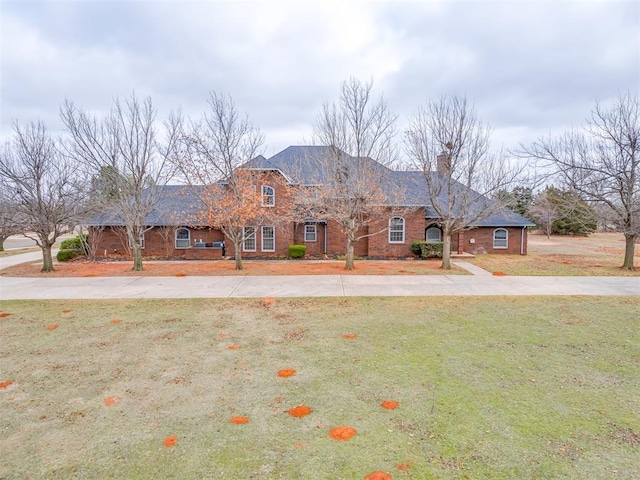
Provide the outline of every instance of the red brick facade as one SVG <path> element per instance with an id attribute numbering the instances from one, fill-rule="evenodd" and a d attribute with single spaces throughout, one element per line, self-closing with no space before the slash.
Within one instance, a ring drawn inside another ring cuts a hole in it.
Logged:
<path id="1" fill-rule="evenodd" d="M 302 244 L 307 246 L 307 256 L 316 257 L 327 255 L 344 255 L 346 251 L 346 239 L 339 226 L 335 221 L 312 223 L 295 223 L 286 219 L 291 207 L 291 192 L 283 176 L 277 171 L 264 171 L 257 187 L 260 193 L 262 185 L 269 185 L 275 189 L 275 205 L 261 207 L 261 218 L 246 226 L 255 226 L 255 249 L 243 250 L 243 258 L 287 256 L 289 244 Z M 222 249 L 213 246 L 214 242 L 225 242 L 225 254 L 232 257 L 235 253 L 234 246 L 220 231 L 212 228 L 197 228 L 186 225 L 155 227 L 144 233 L 144 256 L 183 259 L 214 259 L 222 257 Z M 355 255 L 363 257 L 385 258 L 412 257 L 411 244 L 414 240 L 425 240 L 426 228 L 434 222 L 425 220 L 425 209 L 420 208 L 401 215 L 404 227 L 403 234 L 398 230 L 393 234 L 388 230 L 391 213 L 370 224 L 360 235 L 381 232 L 361 239 L 355 245 Z M 526 229 L 515 227 L 504 228 L 508 233 L 506 241 L 507 246 L 503 248 L 494 248 L 494 233 L 496 229 L 483 227 L 470 230 L 452 237 L 452 252 L 484 253 L 527 254 L 527 236 Z M 103 232 L 98 243 L 98 255 L 130 255 L 123 229 L 118 227 L 107 228 Z M 186 237 L 179 240 L 180 247 L 176 247 L 176 232 L 179 228 Z M 273 243 L 262 235 L 273 231 L 275 235 Z"/>

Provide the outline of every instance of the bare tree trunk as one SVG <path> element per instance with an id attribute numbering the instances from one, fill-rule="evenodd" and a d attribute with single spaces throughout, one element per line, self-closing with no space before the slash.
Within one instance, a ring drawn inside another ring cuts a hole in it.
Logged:
<path id="1" fill-rule="evenodd" d="M 451 234 L 448 232 L 443 232 L 443 250 L 442 263 L 440 268 L 448 270 L 451 269 L 450 254 L 451 256 Z"/>
<path id="2" fill-rule="evenodd" d="M 7 237 L 1 236 L 0 237 L 0 252 L 1 252 L 5 251 L 4 246 L 4 241 L 5 241 Z"/>
<path id="3" fill-rule="evenodd" d="M 639 235 L 633 235 L 625 234 L 625 255 L 623 264 L 621 268 L 624 270 L 635 270 L 634 265 L 635 240 Z"/>
<path id="4" fill-rule="evenodd" d="M 242 239 L 234 241 L 235 253 L 235 269 L 238 270 L 243 270 L 243 265 L 241 252 L 242 244 Z"/>
<path id="5" fill-rule="evenodd" d="M 347 250 L 346 257 L 345 270 L 353 270 L 354 268 L 354 247 L 353 242 L 351 238 L 347 238 Z"/>
<path id="6" fill-rule="evenodd" d="M 143 264 L 142 251 L 141 247 L 139 243 L 135 243 L 132 248 L 133 258 L 134 263 L 133 266 L 132 271 L 143 271 Z"/>
<path id="7" fill-rule="evenodd" d="M 52 258 L 51 247 L 48 242 L 43 242 L 41 247 L 43 256 L 43 266 L 41 272 L 50 272 L 54 271 Z"/>

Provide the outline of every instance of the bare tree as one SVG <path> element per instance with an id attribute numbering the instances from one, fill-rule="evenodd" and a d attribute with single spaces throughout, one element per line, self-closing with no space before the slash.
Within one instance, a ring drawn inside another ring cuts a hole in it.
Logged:
<path id="1" fill-rule="evenodd" d="M 7 238 L 11 236 L 22 232 L 14 197 L 12 199 L 11 190 L 6 179 L 0 177 L 0 252 L 4 250 L 4 243 Z"/>
<path id="2" fill-rule="evenodd" d="M 625 235 L 625 254 L 622 269 L 634 270 L 634 260 L 635 242 L 640 234 L 640 100 L 637 94 L 627 93 L 619 97 L 614 105 L 606 107 L 597 103 L 585 127 L 581 131 L 575 130 L 569 131 L 556 138 L 541 138 L 529 147 L 523 147 L 524 154 L 554 168 L 556 173 L 568 187 L 576 191 L 592 202 L 607 206 L 617 229 Z"/>
<path id="3" fill-rule="evenodd" d="M 423 172 L 435 222 L 443 229 L 443 255 L 441 268 L 450 270 L 451 236 L 474 226 L 504 208 L 504 203 L 500 201 L 497 193 L 515 182 L 518 170 L 508 163 L 502 153 L 492 153 L 490 147 L 491 128 L 477 118 L 474 108 L 465 97 L 453 96 L 444 96 L 420 106 L 406 133 L 406 150 L 412 164 Z"/>
<path id="4" fill-rule="evenodd" d="M 0 175 L 15 201 L 13 202 L 14 214 L 25 236 L 32 238 L 41 249 L 43 256 L 43 272 L 53 271 L 51 249 L 57 238 L 72 230 L 83 214 L 83 185 L 76 165 L 60 154 L 57 143 L 47 132 L 43 122 L 31 123 L 25 127 L 20 127 L 17 121 L 14 125 L 14 137 L 12 142 L 6 144 L 0 158 Z"/>
<path id="5" fill-rule="evenodd" d="M 255 172 L 238 167 L 254 157 L 264 142 L 264 138 L 257 127 L 253 126 L 246 115 L 239 114 L 231 97 L 211 92 L 208 102 L 209 110 L 204 116 L 204 121 L 192 123 L 188 131 L 182 136 L 182 155 L 178 161 L 180 170 L 189 184 L 196 187 L 194 192 L 203 207 L 195 215 L 194 221 L 220 229 L 235 247 L 235 269 L 243 270 L 242 255 L 242 245 L 247 233 L 246 226 L 260 224 L 261 193 L 256 190 Z"/>
<path id="6" fill-rule="evenodd" d="M 339 101 L 325 104 L 314 126 L 314 141 L 319 144 L 331 146 L 330 153 L 322 162 L 317 188 L 306 191 L 313 195 L 298 204 L 310 206 L 316 215 L 321 214 L 339 225 L 346 238 L 346 258 L 345 269 L 350 270 L 354 268 L 354 244 L 363 238 L 384 232 L 389 227 L 383 227 L 370 232 L 369 227 L 379 223 L 380 218 L 394 202 L 388 196 L 394 189 L 384 189 L 390 181 L 391 168 L 397 159 L 397 153 L 394 141 L 397 116 L 391 113 L 382 97 L 376 101 L 371 98 L 372 81 L 364 83 L 353 77 L 342 84 Z"/>
<path id="7" fill-rule="evenodd" d="M 537 196 L 533 204 L 529 209 L 529 215 L 541 228 L 545 233 L 548 239 L 550 238 L 552 232 L 553 224 L 561 215 L 560 206 L 551 196 L 548 191 L 544 191 Z"/>
<path id="8" fill-rule="evenodd" d="M 141 240 L 145 231 L 152 228 L 144 223 L 148 215 L 153 212 L 159 201 L 162 188 L 174 176 L 170 159 L 175 153 L 181 125 L 180 115 L 171 114 L 164 124 L 166 137 L 159 140 L 155 123 L 156 111 L 149 97 L 140 102 L 134 93 L 123 103 L 116 98 L 110 113 L 100 120 L 77 108 L 70 101 L 66 101 L 61 110 L 61 117 L 71 137 L 67 145 L 67 153 L 82 164 L 90 177 L 101 179 L 98 186 L 101 193 L 99 197 L 105 206 L 118 216 L 126 227 L 127 237 L 133 256 L 133 271 L 143 270 Z"/>

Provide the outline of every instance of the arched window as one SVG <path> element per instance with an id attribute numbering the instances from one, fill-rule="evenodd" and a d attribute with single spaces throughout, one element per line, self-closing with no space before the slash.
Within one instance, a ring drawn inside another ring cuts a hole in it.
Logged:
<path id="1" fill-rule="evenodd" d="M 389 221 L 389 243 L 404 243 L 405 237 L 405 220 L 401 217 L 392 217 Z"/>
<path id="2" fill-rule="evenodd" d="M 440 228 L 436 226 L 431 226 L 427 228 L 425 235 L 426 241 L 429 243 L 433 243 L 442 242 L 442 232 Z"/>
<path id="3" fill-rule="evenodd" d="M 493 235 L 493 249 L 499 249 L 508 248 L 508 231 L 503 228 L 499 228 L 494 230 Z"/>
<path id="4" fill-rule="evenodd" d="M 267 206 L 271 207 L 275 206 L 275 191 L 273 187 L 266 185 L 262 185 L 262 206 Z"/>
<path id="5" fill-rule="evenodd" d="M 190 230 L 186 228 L 178 228 L 175 233 L 175 248 L 190 248 Z"/>

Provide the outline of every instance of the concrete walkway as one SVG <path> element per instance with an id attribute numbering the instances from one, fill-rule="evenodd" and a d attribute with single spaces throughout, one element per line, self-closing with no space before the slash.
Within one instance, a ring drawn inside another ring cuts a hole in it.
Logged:
<path id="1" fill-rule="evenodd" d="M 455 264 L 470 271 L 474 275 L 321 275 L 279 276 L 228 276 L 144 277 L 30 278 L 0 277 L 0 300 L 25 299 L 105 299 L 128 298 L 208 298 L 362 296 L 474 296 L 501 295 L 640 295 L 640 277 L 519 277 L 513 276 L 497 277 L 465 261 L 454 261 Z M 0 269 L 24 261 L 34 261 L 32 253 L 0 259 Z"/>

